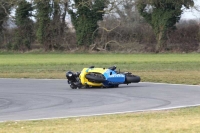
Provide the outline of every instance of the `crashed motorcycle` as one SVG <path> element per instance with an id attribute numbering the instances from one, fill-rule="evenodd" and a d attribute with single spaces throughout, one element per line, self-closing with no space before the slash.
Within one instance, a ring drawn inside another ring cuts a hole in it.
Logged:
<path id="1" fill-rule="evenodd" d="M 68 71 L 66 74 L 66 78 L 68 79 L 68 83 L 72 89 L 88 88 L 95 87 L 108 88 L 113 87 L 117 87 L 121 84 L 125 84 L 136 83 L 140 82 L 140 77 L 129 72 L 124 72 L 116 71 L 117 66 L 113 66 L 109 68 L 96 68 L 93 66 L 92 66 L 88 68 L 82 68 L 84 69 L 80 72 L 77 72 L 75 73 L 71 71 Z"/>

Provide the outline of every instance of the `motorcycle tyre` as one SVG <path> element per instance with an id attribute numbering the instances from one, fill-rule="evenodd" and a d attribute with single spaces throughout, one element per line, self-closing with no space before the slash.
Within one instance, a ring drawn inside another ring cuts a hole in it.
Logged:
<path id="1" fill-rule="evenodd" d="M 86 76 L 87 79 L 95 82 L 102 83 L 106 81 L 105 79 L 95 76 L 88 74 Z"/>
<path id="2" fill-rule="evenodd" d="M 71 89 L 77 89 L 77 86 L 73 85 L 70 85 Z"/>
<path id="3" fill-rule="evenodd" d="M 139 76 L 135 75 L 126 75 L 126 83 L 137 83 L 141 81 L 139 80 L 141 80 Z"/>

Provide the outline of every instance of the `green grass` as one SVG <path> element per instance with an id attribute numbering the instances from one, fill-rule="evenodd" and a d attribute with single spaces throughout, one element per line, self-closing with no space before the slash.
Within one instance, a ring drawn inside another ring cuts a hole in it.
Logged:
<path id="1" fill-rule="evenodd" d="M 1 60 L 0 65 L 34 65 L 53 64 L 53 65 L 60 64 L 82 64 L 87 65 L 91 63 L 98 64 L 104 63 L 107 64 L 112 64 L 117 63 L 121 64 L 126 63 L 126 64 L 133 63 L 160 63 L 158 62 L 167 63 L 175 63 L 179 62 L 186 63 L 199 62 L 200 60 L 200 54 L 0 54 L 0 58 Z"/>
<path id="2" fill-rule="evenodd" d="M 200 79 L 200 54 L 62 54 L 25 54 L 7 54 L 3 53 L 5 54 L 0 54 L 0 77 L 7 78 L 7 77 L 18 78 L 65 78 L 65 72 L 69 70 L 76 71 L 81 71 L 83 67 L 88 67 L 94 65 L 97 67 L 107 67 L 115 65 L 122 71 L 130 71 L 142 77 L 142 81 L 160 82 L 175 83 L 196 84 L 200 84 L 199 77 Z"/>
<path id="3" fill-rule="evenodd" d="M 179 109 L 172 111 L 162 111 L 143 113 L 131 113 L 118 115 L 96 116 L 91 117 L 71 118 L 62 119 L 46 120 L 34 121 L 14 122 L 10 122 L 0 123 L 0 133 L 200 133 L 200 107 L 196 107 L 192 108 Z"/>

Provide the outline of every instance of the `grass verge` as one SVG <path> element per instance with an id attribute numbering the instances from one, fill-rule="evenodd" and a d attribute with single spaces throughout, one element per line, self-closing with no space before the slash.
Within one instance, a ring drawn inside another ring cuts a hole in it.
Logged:
<path id="1" fill-rule="evenodd" d="M 117 115 L 97 116 L 90 117 L 72 118 L 63 119 L 47 120 L 34 121 L 20 122 L 12 122 L 0 123 L 0 132 L 3 133 L 56 133 L 90 133 L 88 132 L 95 133 L 152 133 L 196 133 L 200 132 L 200 107 L 193 108 L 178 109 L 171 111 L 162 111 L 143 113 L 133 113 Z"/>

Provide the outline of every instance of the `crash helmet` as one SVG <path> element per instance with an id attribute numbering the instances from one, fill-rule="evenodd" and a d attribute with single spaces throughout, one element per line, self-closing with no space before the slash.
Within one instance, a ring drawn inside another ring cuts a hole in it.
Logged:
<path id="1" fill-rule="evenodd" d="M 67 79 L 68 78 L 73 76 L 73 72 L 72 71 L 68 71 L 66 74 Z"/>

